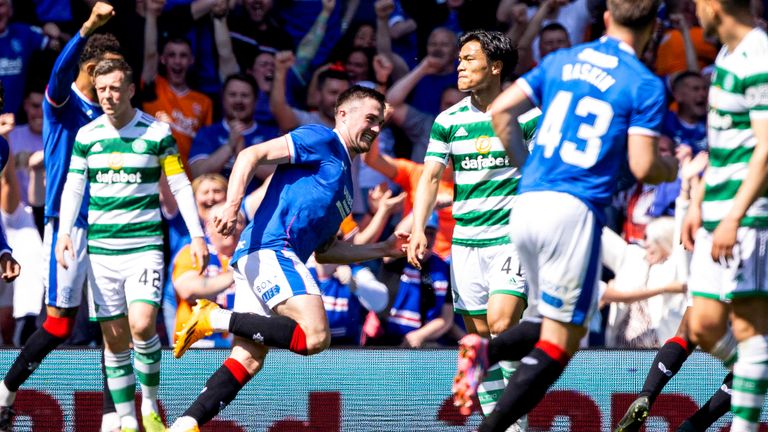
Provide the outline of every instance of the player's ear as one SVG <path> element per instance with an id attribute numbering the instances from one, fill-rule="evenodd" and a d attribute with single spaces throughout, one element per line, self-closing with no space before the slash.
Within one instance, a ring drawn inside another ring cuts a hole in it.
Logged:
<path id="1" fill-rule="evenodd" d="M 135 85 L 134 83 L 130 83 L 128 89 L 129 94 L 129 98 L 133 98 L 135 94 Z"/>
<path id="2" fill-rule="evenodd" d="M 603 15 L 603 19 L 605 27 L 605 28 L 609 28 L 612 24 L 612 17 L 609 10 L 606 10 Z"/>
<path id="3" fill-rule="evenodd" d="M 499 60 L 497 60 L 492 62 L 491 67 L 491 71 L 493 75 L 501 75 L 501 73 L 503 69 L 503 62 Z"/>

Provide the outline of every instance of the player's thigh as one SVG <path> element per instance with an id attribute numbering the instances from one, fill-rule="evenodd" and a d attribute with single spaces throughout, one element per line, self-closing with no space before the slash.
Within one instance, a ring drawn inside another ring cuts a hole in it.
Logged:
<path id="1" fill-rule="evenodd" d="M 307 268 L 291 251 L 258 250 L 241 258 L 236 263 L 235 281 L 236 285 L 235 310 L 239 312 L 253 312 L 267 316 L 277 313 L 291 318 L 298 322 L 304 331 L 324 333 L 328 331 L 327 320 L 319 288 Z"/>
<path id="2" fill-rule="evenodd" d="M 523 266 L 535 259 L 537 263 L 525 268 L 530 274 L 535 273 L 536 281 L 532 284 L 537 292 L 538 312 L 551 320 L 585 326 L 598 306 L 598 285 L 601 270 L 600 253 L 600 239 L 602 227 L 591 210 L 581 201 L 572 195 L 554 192 L 532 192 L 521 195 L 516 202 L 512 214 L 512 235 L 519 253 L 523 258 Z M 552 210 L 553 203 L 557 204 L 557 210 Z"/>
<path id="3" fill-rule="evenodd" d="M 523 268 L 516 250 L 512 243 L 484 248 L 481 251 L 483 260 L 482 272 L 486 278 L 486 282 L 489 288 L 489 293 L 487 318 L 490 331 L 494 334 L 499 334 L 519 321 L 527 304 L 527 285 Z"/>
<path id="4" fill-rule="evenodd" d="M 737 298 L 733 300 L 732 306 L 733 310 L 732 321 L 732 329 L 736 340 L 743 341 L 753 336 L 768 334 L 768 298 L 762 297 L 750 297 L 748 298 Z"/>
<path id="5" fill-rule="evenodd" d="M 128 311 L 124 287 L 125 275 L 123 269 L 126 258 L 120 256 L 91 254 L 90 259 L 90 270 L 88 274 L 88 292 L 89 320 L 98 322 L 115 320 L 123 317 L 127 317 Z"/>
<path id="6" fill-rule="evenodd" d="M 706 350 L 710 350 L 718 340 L 722 338 L 727 331 L 730 311 L 730 305 L 718 299 L 700 296 L 694 296 L 693 301 L 693 305 L 689 308 L 688 329 L 688 333 L 691 341 Z"/>
<path id="7" fill-rule="evenodd" d="M 161 251 L 146 251 L 125 256 L 127 264 L 123 271 L 125 278 L 124 285 L 125 299 L 129 309 L 129 319 L 134 336 L 147 338 L 154 336 L 156 317 L 161 303 L 162 295 L 164 264 L 163 256 Z"/>
<path id="8" fill-rule="evenodd" d="M 549 342 L 565 350 L 568 354 L 572 355 L 578 350 L 581 339 L 586 335 L 587 329 L 584 325 L 562 322 L 545 317 L 542 320 L 542 327 L 540 336 L 540 340 Z"/>
<path id="9" fill-rule="evenodd" d="M 462 318 L 466 328 L 467 332 L 480 335 L 484 337 L 489 337 L 491 333 L 489 328 L 487 319 L 487 315 L 463 315 Z"/>
<path id="10" fill-rule="evenodd" d="M 481 248 L 458 245 L 453 245 L 451 255 L 451 286 L 455 313 L 470 318 L 474 321 L 486 319 L 489 292 L 485 276 L 482 270 Z"/>
<path id="11" fill-rule="evenodd" d="M 70 257 L 64 257 L 68 260 L 69 266 L 66 270 L 57 263 L 54 252 L 58 235 L 58 221 L 52 220 L 45 225 L 42 251 L 44 267 L 42 271 L 45 290 L 45 305 L 61 309 L 78 308 L 82 301 L 83 289 L 89 269 L 89 258 L 87 252 L 87 230 L 77 227 L 73 228 L 71 235 L 75 255 L 74 259 Z"/>

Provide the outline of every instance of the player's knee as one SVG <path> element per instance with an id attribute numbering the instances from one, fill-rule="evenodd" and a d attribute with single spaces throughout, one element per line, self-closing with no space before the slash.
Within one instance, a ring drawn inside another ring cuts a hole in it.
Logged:
<path id="1" fill-rule="evenodd" d="M 699 319 L 691 319 L 688 324 L 688 328 L 689 338 L 692 343 L 699 346 L 706 351 L 710 351 L 721 337 L 725 334 L 726 329 L 724 325 L 713 320 Z"/>
<path id="2" fill-rule="evenodd" d="M 132 316 L 129 322 L 131 334 L 134 339 L 143 340 L 148 340 L 155 336 L 156 332 L 154 322 L 152 317 L 142 317 L 135 319 Z"/>
<path id="3" fill-rule="evenodd" d="M 488 324 L 491 335 L 499 335 L 506 331 L 517 323 L 517 321 L 511 317 L 507 316 L 497 317 L 493 317 L 489 316 Z"/>
<path id="4" fill-rule="evenodd" d="M 324 329 L 320 331 L 312 331 L 306 335 L 307 349 L 307 355 L 311 355 L 319 353 L 329 348 L 331 340 L 330 330 Z"/>
<path id="5" fill-rule="evenodd" d="M 56 316 L 48 315 L 43 325 L 45 331 L 54 336 L 61 339 L 67 339 L 72 334 L 75 323 L 75 318 L 71 316 Z"/>

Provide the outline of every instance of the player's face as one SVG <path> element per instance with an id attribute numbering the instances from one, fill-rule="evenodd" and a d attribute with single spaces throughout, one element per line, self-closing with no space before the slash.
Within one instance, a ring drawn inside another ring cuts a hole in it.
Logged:
<path id="1" fill-rule="evenodd" d="M 540 35 L 539 45 L 540 53 L 542 58 L 548 54 L 559 49 L 570 47 L 570 41 L 567 33 L 559 30 L 547 31 Z"/>
<path id="2" fill-rule="evenodd" d="M 97 76 L 94 81 L 94 85 L 99 103 L 102 109 L 107 116 L 112 119 L 123 119 L 132 109 L 131 102 L 135 89 L 133 84 L 128 81 L 122 71 L 117 70 L 107 74 Z"/>
<path id="3" fill-rule="evenodd" d="M 318 106 L 320 112 L 330 119 L 334 118 L 335 105 L 339 95 L 348 89 L 350 85 L 348 81 L 331 78 L 327 78 L 323 83 L 323 85 L 320 91 L 320 98 Z"/>
<path id="4" fill-rule="evenodd" d="M 492 67 L 483 51 L 478 41 L 471 41 L 462 46 L 459 56 L 458 75 L 458 90 L 465 92 L 475 90 L 487 86 L 490 82 L 493 76 L 492 71 Z"/>
<path id="5" fill-rule="evenodd" d="M 192 65 L 194 61 L 190 46 L 184 43 L 169 42 L 165 46 L 161 58 L 161 63 L 165 66 L 169 81 L 173 84 L 182 83 L 186 80 L 186 74 L 188 70 Z"/>
<path id="6" fill-rule="evenodd" d="M 26 97 L 24 104 L 24 109 L 27 116 L 30 130 L 35 133 L 42 133 L 43 119 L 42 107 L 43 99 L 43 93 L 33 92 Z"/>
<path id="7" fill-rule="evenodd" d="M 275 65 L 274 55 L 270 53 L 265 52 L 260 54 L 255 58 L 251 72 L 259 87 L 260 91 L 265 92 L 269 92 L 272 87 L 272 82 L 274 77 Z"/>
<path id="8" fill-rule="evenodd" d="M 380 132 L 384 119 L 384 114 L 382 105 L 374 99 L 368 98 L 363 99 L 359 99 L 348 102 L 345 107 L 340 107 L 341 121 L 347 130 L 350 141 L 349 144 L 350 148 L 357 153 L 364 153 L 369 151 L 372 144 Z"/>
<path id="9" fill-rule="evenodd" d="M 238 80 L 230 80 L 223 92 L 222 100 L 223 110 L 227 119 L 235 119 L 245 122 L 249 122 L 253 119 L 253 115 L 255 103 L 255 96 L 251 87 L 248 83 Z"/>

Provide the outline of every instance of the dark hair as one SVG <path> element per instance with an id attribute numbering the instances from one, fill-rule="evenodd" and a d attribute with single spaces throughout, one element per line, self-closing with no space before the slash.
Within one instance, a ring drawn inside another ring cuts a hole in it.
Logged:
<path id="1" fill-rule="evenodd" d="M 357 85 L 354 85 L 340 94 L 337 99 L 334 111 L 337 113 L 340 107 L 347 102 L 355 100 L 360 100 L 368 98 L 373 99 L 380 103 L 383 109 L 385 105 L 385 99 L 384 95 L 377 91 L 369 88 Z"/>
<path id="2" fill-rule="evenodd" d="M 86 43 L 85 47 L 80 56 L 80 65 L 81 65 L 89 61 L 98 61 L 102 59 L 106 53 L 111 53 L 121 55 L 120 50 L 120 44 L 113 34 L 105 33 L 107 34 L 96 34 L 91 36 Z"/>
<path id="3" fill-rule="evenodd" d="M 568 37 L 569 35 L 567 29 L 561 24 L 558 22 L 551 22 L 545 26 L 540 29 L 539 34 L 540 35 L 541 35 L 546 32 L 555 31 L 559 31 L 564 32 Z"/>
<path id="4" fill-rule="evenodd" d="M 231 81 L 239 81 L 244 82 L 250 86 L 252 90 L 254 97 L 258 97 L 259 92 L 257 83 L 255 79 L 251 75 L 243 73 L 236 73 L 228 76 L 225 80 L 223 84 L 222 89 L 226 89 L 228 85 Z"/>
<path id="5" fill-rule="evenodd" d="M 343 62 L 345 66 L 349 59 L 354 53 L 359 52 L 365 55 L 366 59 L 366 63 L 368 68 L 367 76 L 363 80 L 374 81 L 374 76 L 375 70 L 373 66 L 373 60 L 376 54 L 376 50 L 373 48 L 356 48 L 352 47 L 348 52 L 346 56 L 344 57 Z"/>
<path id="6" fill-rule="evenodd" d="M 117 71 L 123 72 L 126 81 L 131 83 L 133 79 L 133 71 L 129 64 L 124 59 L 104 59 L 97 63 L 92 73 L 93 78 L 111 73 Z"/>
<path id="7" fill-rule="evenodd" d="M 489 63 L 495 61 L 501 61 L 503 66 L 501 76 L 502 80 L 516 68 L 518 58 L 517 51 L 508 37 L 502 33 L 497 31 L 476 30 L 465 34 L 459 39 L 459 48 L 472 41 L 477 41 L 480 45 L 481 49 L 489 61 Z"/>
<path id="8" fill-rule="evenodd" d="M 632 30 L 642 30 L 653 24 L 656 19 L 660 4 L 660 0 L 607 0 L 608 9 L 611 14 L 613 21 L 622 26 Z"/>
<path id="9" fill-rule="evenodd" d="M 320 73 L 317 78 L 317 85 L 318 89 L 322 89 L 325 83 L 328 79 L 332 79 L 344 81 L 349 83 L 350 81 L 349 75 L 344 71 L 330 68 L 332 69 L 327 69 Z"/>
<path id="10" fill-rule="evenodd" d="M 692 71 L 683 71 L 674 78 L 671 83 L 671 87 L 673 92 L 688 78 L 695 77 L 699 79 L 704 79 L 700 73 Z"/>
<path id="11" fill-rule="evenodd" d="M 726 14 L 731 15 L 738 15 L 738 14 L 751 11 L 751 4 L 750 0 L 718 0 Z"/>
<path id="12" fill-rule="evenodd" d="M 181 44 L 185 45 L 190 48 L 190 52 L 192 49 L 192 45 L 189 39 L 183 36 L 178 35 L 170 36 L 163 41 L 161 51 L 162 52 L 168 44 L 172 43 L 177 44 Z"/>

